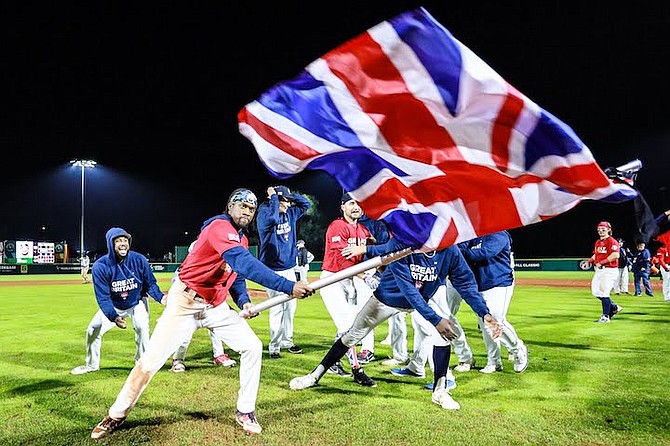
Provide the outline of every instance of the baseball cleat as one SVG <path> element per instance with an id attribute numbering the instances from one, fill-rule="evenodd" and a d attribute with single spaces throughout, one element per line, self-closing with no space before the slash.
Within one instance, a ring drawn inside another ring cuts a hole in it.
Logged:
<path id="1" fill-rule="evenodd" d="M 231 359 L 228 355 L 224 353 L 224 354 L 218 356 L 214 358 L 213 362 L 217 365 L 220 365 L 224 367 L 233 367 L 235 366 L 237 362 L 233 359 Z"/>
<path id="2" fill-rule="evenodd" d="M 393 368 L 391 369 L 391 373 L 396 376 L 406 377 L 425 378 L 425 374 L 419 374 L 413 371 L 406 367 L 402 367 L 404 368 Z"/>
<path id="3" fill-rule="evenodd" d="M 360 364 L 366 364 L 376 360 L 374 359 L 376 359 L 372 351 L 367 350 L 363 350 L 357 355 L 357 359 Z"/>
<path id="4" fill-rule="evenodd" d="M 310 374 L 303 376 L 294 378 L 290 381 L 289 386 L 292 390 L 302 390 L 316 385 L 317 380 Z"/>
<path id="5" fill-rule="evenodd" d="M 366 375 L 362 368 L 358 368 L 353 370 L 353 376 L 356 383 L 366 387 L 378 387 L 375 381 Z"/>
<path id="6" fill-rule="evenodd" d="M 122 425 L 126 418 L 116 419 L 109 416 L 105 416 L 101 422 L 96 425 L 91 434 L 91 439 L 97 440 L 102 438 L 108 435 Z"/>
<path id="7" fill-rule="evenodd" d="M 173 359 L 172 364 L 170 371 L 177 373 L 185 372 L 186 369 L 185 365 L 183 361 L 177 359 Z"/>
<path id="8" fill-rule="evenodd" d="M 454 371 L 461 372 L 466 372 L 470 371 L 472 367 L 474 367 L 475 363 L 475 359 L 474 357 L 469 360 L 470 361 L 459 362 L 459 364 L 458 365 L 454 367 Z"/>
<path id="9" fill-rule="evenodd" d="M 327 373 L 336 374 L 339 376 L 350 376 L 351 374 L 344 369 L 340 361 L 338 361 L 332 366 L 327 370 Z"/>
<path id="10" fill-rule="evenodd" d="M 74 375 L 78 375 L 96 371 L 100 370 L 98 369 L 100 368 L 96 367 L 85 365 L 84 365 L 73 368 L 70 373 Z"/>
<path id="11" fill-rule="evenodd" d="M 255 415 L 255 411 L 247 413 L 243 413 L 238 410 L 236 412 L 236 420 L 238 424 L 242 427 L 245 433 L 253 435 L 261 433 L 262 428 L 258 422 Z"/>
<path id="12" fill-rule="evenodd" d="M 447 389 L 440 389 L 432 393 L 432 401 L 437 404 L 442 406 L 443 409 L 450 410 L 460 410 L 460 404 L 453 399 Z"/>
<path id="13" fill-rule="evenodd" d="M 487 364 L 485 367 L 479 370 L 481 373 L 490 374 L 496 372 L 500 372 L 504 369 L 503 368 L 502 364 Z"/>
<path id="14" fill-rule="evenodd" d="M 287 349 L 288 352 L 294 354 L 301 354 L 303 353 L 303 349 L 296 345 L 293 345 Z"/>
<path id="15" fill-rule="evenodd" d="M 521 345 L 514 356 L 514 363 L 513 368 L 516 373 L 521 373 L 527 369 L 528 363 L 528 349 L 525 345 Z"/>

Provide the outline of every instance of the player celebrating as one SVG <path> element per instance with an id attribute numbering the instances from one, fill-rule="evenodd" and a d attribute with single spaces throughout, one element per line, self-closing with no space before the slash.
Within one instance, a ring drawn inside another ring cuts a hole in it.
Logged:
<path id="1" fill-rule="evenodd" d="M 483 319 L 487 330 L 491 330 L 493 339 L 500 335 L 500 326 L 490 313 L 484 300 L 477 290 L 477 284 L 473 274 L 456 245 L 445 249 L 428 253 L 415 252 L 391 263 L 384 270 L 378 287 L 356 317 L 351 327 L 336 341 L 317 367 L 310 374 L 292 379 L 289 384 L 291 389 L 299 390 L 315 386 L 329 368 L 351 348 L 374 328 L 399 310 L 409 312 L 414 308 L 435 327 L 433 347 L 434 375 L 434 386 L 432 401 L 448 410 L 459 410 L 460 404 L 453 400 L 446 385 L 450 353 L 449 341 L 458 337 L 453 324 L 431 299 L 439 286 L 443 285 L 448 275 L 454 286 L 479 317 Z M 386 245 L 376 246 L 368 246 L 364 252 L 372 256 L 398 250 L 404 247 L 393 237 Z M 345 256 L 361 254 L 362 246 L 345 248 L 341 253 Z"/>
<path id="2" fill-rule="evenodd" d="M 591 284 L 592 294 L 601 301 L 602 307 L 602 316 L 595 322 L 600 323 L 608 323 L 622 308 L 611 300 L 610 295 L 618 276 L 619 242 L 612 237 L 612 231 L 611 224 L 605 220 L 597 224 L 598 241 L 596 240 L 592 257 L 588 259 L 589 263 L 593 264 L 595 271 Z"/>
<path id="3" fill-rule="evenodd" d="M 297 221 L 309 210 L 310 201 L 298 193 L 292 193 L 288 187 L 282 185 L 267 187 L 268 201 L 259 206 L 256 224 L 260 241 L 259 256 L 260 261 L 280 275 L 288 279 L 296 279 L 295 269 L 297 264 Z M 270 340 L 268 347 L 270 358 L 275 359 L 280 359 L 280 349 L 285 348 L 289 353 L 296 354 L 302 353 L 302 349 L 295 344 L 293 339 L 294 329 L 294 319 L 297 307 L 297 302 L 294 298 L 273 307 L 269 309 L 269 318 Z M 268 299 L 283 295 L 279 291 L 267 288 Z"/>
<path id="4" fill-rule="evenodd" d="M 252 305 L 246 287 L 246 277 L 260 284 L 300 298 L 311 295 L 313 291 L 306 283 L 290 281 L 278 275 L 255 258 L 248 250 L 248 240 L 243 231 L 251 222 L 256 212 L 257 198 L 249 189 L 240 188 L 233 191 L 227 202 L 226 212 L 206 220 L 192 250 L 182 264 L 178 276 L 172 284 L 168 293 L 167 306 L 157 323 L 147 349 L 130 373 L 108 414 L 92 431 L 91 437 L 96 440 L 104 437 L 118 428 L 123 422 L 156 372 L 161 368 L 172 353 L 200 327 L 211 328 L 221 340 L 240 354 L 240 387 L 237 400 L 236 420 L 247 434 L 259 434 L 262 429 L 256 418 L 255 407 L 261 373 L 262 343 L 245 319 L 225 303 L 229 292 L 239 309 L 246 309 L 243 315 L 246 319 L 259 315 L 248 311 Z"/>
<path id="5" fill-rule="evenodd" d="M 106 237 L 108 254 L 97 260 L 93 266 L 94 292 L 99 308 L 89 324 L 86 333 L 86 364 L 72 369 L 71 373 L 75 375 L 83 374 L 99 370 L 100 364 L 102 336 L 115 326 L 125 330 L 127 317 L 132 318 L 136 344 L 135 361 L 138 361 L 146 349 L 150 335 L 148 305 L 144 297 L 147 293 L 160 304 L 164 296 L 158 285 L 155 277 L 148 262 L 144 256 L 130 249 L 131 235 L 122 228 L 114 227 L 107 230 Z"/>
<path id="6" fill-rule="evenodd" d="M 342 216 L 331 222 L 326 231 L 324 257 L 320 278 L 324 278 L 363 261 L 363 254 L 346 258 L 342 256 L 342 249 L 352 246 L 365 246 L 371 235 L 368 229 L 363 225 L 358 223 L 359 218 L 363 215 L 363 211 L 355 200 L 346 191 L 341 198 L 341 207 Z M 372 289 L 360 278 L 355 276 L 351 278 L 345 279 L 319 289 L 322 299 L 337 329 L 336 338 L 342 335 L 351 325 L 360 307 L 360 303 L 367 301 L 372 294 Z M 376 383 L 365 374 L 360 366 L 355 344 L 346 352 L 356 382 L 364 386 L 375 387 Z M 374 351 L 374 334 L 363 338 L 362 350 Z M 330 372 L 343 376 L 350 375 L 343 369 L 342 364 L 338 361 L 333 363 Z M 365 359 L 372 360 L 372 356 Z"/>

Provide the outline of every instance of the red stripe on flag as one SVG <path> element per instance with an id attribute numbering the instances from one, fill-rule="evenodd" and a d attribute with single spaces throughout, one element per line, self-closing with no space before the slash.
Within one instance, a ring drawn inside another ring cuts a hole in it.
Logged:
<path id="1" fill-rule="evenodd" d="M 609 179 L 605 176 L 599 166 L 593 163 L 581 165 L 575 165 L 568 167 L 560 167 L 555 169 L 546 179 L 573 194 L 583 196 L 587 195 L 599 188 L 609 187 L 610 183 Z"/>
<path id="2" fill-rule="evenodd" d="M 439 126 L 424 104 L 412 95 L 398 70 L 368 33 L 364 33 L 323 56 L 330 69 L 344 84 L 363 110 L 376 124 L 387 142 L 398 155 L 429 164 L 433 164 L 450 159 L 462 159 L 451 136 L 443 127 Z"/>
<path id="3" fill-rule="evenodd" d="M 397 179 L 391 179 L 383 183 L 375 193 L 360 203 L 367 214 L 372 218 L 380 218 L 383 213 L 398 208 L 399 196 L 409 204 L 419 203 L 427 207 L 441 202 L 445 203 L 460 199 L 464 205 L 473 228 L 479 234 L 486 234 L 503 229 L 522 226 L 522 222 L 516 209 L 516 205 L 509 189 L 521 187 L 525 184 L 542 182 L 542 179 L 532 175 L 526 175 L 513 179 L 486 167 L 473 165 L 463 162 L 449 162 L 445 176 L 430 178 L 407 187 Z M 446 168 L 444 164 L 438 167 Z"/>
<path id="4" fill-rule="evenodd" d="M 266 124 L 259 120 L 244 107 L 238 114 L 238 122 L 244 122 L 253 128 L 259 136 L 270 144 L 290 155 L 300 160 L 305 160 L 320 155 L 320 153 L 296 140 L 288 135 Z"/>
<path id="5" fill-rule="evenodd" d="M 498 169 L 503 172 L 507 171 L 509 160 L 509 143 L 510 137 L 522 111 L 524 106 L 524 101 L 512 92 L 510 92 L 503 104 L 493 125 L 491 139 L 492 153 L 492 157 Z"/>
<path id="6" fill-rule="evenodd" d="M 449 226 L 447 230 L 441 240 L 439 246 L 443 247 L 447 247 L 455 244 L 457 238 L 459 233 L 453 221 L 452 221 Z"/>

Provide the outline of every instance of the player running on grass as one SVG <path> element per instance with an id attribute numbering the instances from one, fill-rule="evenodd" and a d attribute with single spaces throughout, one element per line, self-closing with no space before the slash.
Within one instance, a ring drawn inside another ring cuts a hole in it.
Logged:
<path id="1" fill-rule="evenodd" d="M 458 337 L 453 324 L 433 302 L 431 298 L 439 286 L 444 284 L 448 276 L 463 298 L 482 319 L 494 338 L 500 335 L 500 326 L 490 313 L 482 297 L 477 290 L 477 285 L 473 274 L 456 245 L 445 249 L 428 253 L 415 252 L 389 264 L 383 272 L 378 288 L 357 315 L 352 325 L 333 345 L 315 369 L 307 375 L 294 378 L 289 383 L 290 389 L 299 390 L 315 386 L 331 366 L 375 327 L 400 310 L 408 312 L 414 308 L 427 320 L 435 326 L 433 355 L 434 365 L 434 388 L 431 400 L 445 409 L 456 410 L 461 407 L 451 396 L 446 384 L 450 353 L 450 340 Z M 344 248 L 342 256 L 352 256 L 367 253 L 370 257 L 405 248 L 393 238 L 387 244 Z"/>

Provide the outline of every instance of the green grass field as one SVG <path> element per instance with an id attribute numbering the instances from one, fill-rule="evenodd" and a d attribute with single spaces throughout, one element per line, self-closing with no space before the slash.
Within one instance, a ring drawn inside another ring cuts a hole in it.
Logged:
<path id="1" fill-rule="evenodd" d="M 430 393 L 422 389 L 427 380 L 392 376 L 379 359 L 366 367 L 366 372 L 378 382 L 378 388 L 361 388 L 350 379 L 327 374 L 318 387 L 298 392 L 289 390 L 287 381 L 312 369 L 331 345 L 335 329 L 318 295 L 300 301 L 296 317 L 295 340 L 306 352 L 301 355 L 284 354 L 281 360 L 270 360 L 265 350 L 257 413 L 264 430 L 258 437 L 245 436 L 234 420 L 239 368 L 220 368 L 211 364 L 211 345 L 204 329 L 196 332 L 187 357 L 188 372 L 176 375 L 165 368 L 158 372 L 121 429 L 97 444 L 114 445 L 449 445 L 670 445 L 670 387 L 667 380 L 670 367 L 670 308 L 657 290 L 655 298 L 618 297 L 617 301 L 625 310 L 609 324 L 594 324 L 600 313 L 600 302 L 590 296 L 589 289 L 518 285 L 508 317 L 530 349 L 530 365 L 525 373 L 516 374 L 505 358 L 503 372 L 486 376 L 476 371 L 456 375 L 458 387 L 451 393 L 461 405 L 461 411 L 445 411 L 430 401 Z M 103 337 L 102 366 L 98 372 L 73 377 L 69 369 L 84 363 L 84 336 L 86 327 L 97 308 L 91 284 L 50 284 L 48 280 L 79 280 L 77 275 L 56 276 L 0 276 L 0 445 L 83 445 L 95 443 L 89 438 L 92 427 L 106 414 L 133 364 L 134 331 L 113 329 Z M 480 367 L 486 362 L 474 315 L 465 304 L 459 315 Z M 268 339 L 267 311 L 249 322 L 266 346 Z M 589 273 L 519 273 L 520 277 L 591 278 Z M 375 355 L 382 360 L 390 354 L 390 347 L 377 344 Z M 153 301 L 150 305 L 152 325 L 163 309 Z M 46 281 L 42 284 L 22 285 L 10 282 L 27 279 Z M 386 336 L 386 323 L 374 332 L 378 342 Z M 167 289 L 170 274 L 159 274 L 162 289 Z"/>

